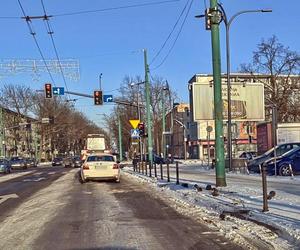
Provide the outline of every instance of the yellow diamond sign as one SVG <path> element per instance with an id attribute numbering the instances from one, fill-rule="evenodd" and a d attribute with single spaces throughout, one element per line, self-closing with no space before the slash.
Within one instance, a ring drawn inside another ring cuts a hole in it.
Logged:
<path id="1" fill-rule="evenodd" d="M 130 124 L 132 125 L 133 129 L 136 129 L 137 127 L 140 122 L 140 120 L 129 120 Z"/>

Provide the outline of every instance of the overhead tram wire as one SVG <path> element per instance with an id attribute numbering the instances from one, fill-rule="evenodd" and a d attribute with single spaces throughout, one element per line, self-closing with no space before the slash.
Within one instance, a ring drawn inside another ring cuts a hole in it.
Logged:
<path id="1" fill-rule="evenodd" d="M 63 71 L 60 60 L 57 49 L 55 43 L 53 35 L 54 32 L 53 31 L 51 28 L 49 18 L 48 20 L 47 15 L 45 7 L 43 0 L 41 0 L 41 2 L 45 17 L 44 21 L 46 21 L 46 28 L 49 35 L 50 35 L 52 44 L 55 52 L 56 58 L 58 62 L 60 71 L 67 91 L 68 91 L 68 88 L 64 73 L 63 72 Z"/>
<path id="2" fill-rule="evenodd" d="M 185 11 L 188 5 L 189 1 L 190 0 L 187 0 L 187 1 L 178 18 L 172 28 L 164 43 L 163 43 L 161 47 L 155 55 L 149 64 L 150 65 L 155 61 L 162 51 L 166 45 L 171 36 L 175 30 Z"/>
<path id="3" fill-rule="evenodd" d="M 54 86 L 55 86 L 55 82 L 47 64 L 47 63 L 41 49 L 35 36 L 36 34 L 33 30 L 29 16 L 27 16 L 23 7 L 20 0 L 18 0 L 19 5 L 26 21 L 29 31 L 32 36 L 37 47 L 41 57 L 44 63 L 51 80 Z"/>
<path id="4" fill-rule="evenodd" d="M 155 70 L 163 65 L 166 60 L 170 54 L 174 47 L 181 33 L 185 23 L 187 19 L 187 17 L 190 11 L 193 1 L 194 0 L 191 0 L 190 3 L 190 4 L 187 11 L 181 26 L 177 35 L 174 41 L 167 54 L 164 58 L 161 63 L 154 68 L 150 69 L 151 70 Z"/>
<path id="5" fill-rule="evenodd" d="M 164 4 L 167 3 L 178 2 L 181 0 L 167 0 L 163 1 L 152 2 L 140 4 L 127 5 L 115 7 L 106 8 L 93 10 L 80 11 L 74 12 L 64 13 L 51 15 L 54 17 L 70 16 L 77 15 L 93 13 L 109 11 L 114 10 L 126 9 L 140 7 L 158 5 Z"/>

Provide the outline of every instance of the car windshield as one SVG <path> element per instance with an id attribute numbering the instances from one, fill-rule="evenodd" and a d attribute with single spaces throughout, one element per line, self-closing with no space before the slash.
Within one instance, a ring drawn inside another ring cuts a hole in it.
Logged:
<path id="1" fill-rule="evenodd" d="M 87 158 L 87 162 L 100 161 L 114 161 L 114 157 L 112 156 L 106 155 L 102 155 L 104 156 L 90 156 Z"/>
<path id="2" fill-rule="evenodd" d="M 80 157 L 74 157 L 75 162 L 76 161 L 80 161 Z"/>
<path id="3" fill-rule="evenodd" d="M 63 159 L 61 158 L 54 158 L 55 161 L 61 161 Z"/>

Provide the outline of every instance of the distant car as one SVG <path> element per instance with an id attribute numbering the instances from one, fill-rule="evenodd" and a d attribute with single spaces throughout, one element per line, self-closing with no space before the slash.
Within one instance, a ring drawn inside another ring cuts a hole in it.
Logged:
<path id="1" fill-rule="evenodd" d="M 24 158 L 20 157 L 16 156 L 18 157 L 12 157 L 10 160 L 10 164 L 12 169 L 27 169 L 27 167 L 26 160 Z"/>
<path id="2" fill-rule="evenodd" d="M 37 163 L 36 159 L 32 158 L 25 158 L 27 168 L 28 167 L 37 167 Z"/>
<path id="3" fill-rule="evenodd" d="M 290 176 L 291 174 L 291 169 L 293 172 L 293 174 L 300 174 L 300 147 L 293 149 L 276 158 L 276 169 L 277 175 L 286 176 Z M 275 157 L 274 157 L 265 162 L 265 164 L 267 167 L 267 172 L 270 176 L 275 174 Z"/>
<path id="4" fill-rule="evenodd" d="M 9 160 L 5 159 L 0 159 L 0 173 L 4 173 L 6 174 L 11 173 L 11 166 Z"/>
<path id="5" fill-rule="evenodd" d="M 73 161 L 72 157 L 65 157 L 64 159 L 63 157 L 63 162 L 62 163 L 63 167 L 66 167 L 64 168 L 69 167 L 73 167 Z"/>
<path id="6" fill-rule="evenodd" d="M 82 161 L 80 157 L 78 156 L 74 156 L 76 157 L 73 157 L 72 167 L 81 167 L 82 163 Z"/>
<path id="7" fill-rule="evenodd" d="M 251 160 L 256 157 L 257 153 L 256 155 L 256 152 L 252 151 L 246 151 L 242 153 L 241 153 L 238 158 L 242 159 Z"/>
<path id="8" fill-rule="evenodd" d="M 55 157 L 52 162 L 52 166 L 61 166 L 63 163 L 63 158 L 61 157 Z"/>
<path id="9" fill-rule="evenodd" d="M 109 154 L 91 154 L 93 155 L 89 155 L 81 167 L 81 177 L 84 182 L 90 180 L 106 180 L 111 179 L 117 181 L 115 182 L 120 182 L 120 170 L 118 162 L 116 162 L 114 156 Z"/>
<path id="10" fill-rule="evenodd" d="M 259 165 L 261 165 L 266 161 L 274 157 L 274 148 L 273 148 L 261 155 L 252 159 L 253 160 L 248 161 L 247 166 L 249 171 L 252 172 L 259 173 L 260 171 Z M 280 156 L 289 151 L 295 148 L 296 148 L 300 147 L 300 142 L 298 143 L 287 143 L 276 146 L 276 157 Z"/>

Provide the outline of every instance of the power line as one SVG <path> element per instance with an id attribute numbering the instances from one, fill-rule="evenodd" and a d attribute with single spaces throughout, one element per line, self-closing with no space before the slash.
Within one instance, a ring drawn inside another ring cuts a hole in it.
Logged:
<path id="1" fill-rule="evenodd" d="M 52 44 L 54 49 L 55 53 L 59 66 L 60 72 L 61 72 L 65 87 L 68 92 L 68 88 L 64 73 L 63 72 L 63 71 L 60 60 L 56 46 L 54 40 L 53 33 L 54 33 L 50 25 L 49 18 L 48 20 L 47 15 L 45 7 L 43 0 L 41 0 L 41 2 L 45 17 L 44 22 L 45 20 L 47 25 L 46 30 L 48 27 L 48 34 L 50 35 Z"/>
<path id="2" fill-rule="evenodd" d="M 167 0 L 165 1 L 151 2 L 147 3 L 130 5 L 126 5 L 122 6 L 114 7 L 100 9 L 81 11 L 65 13 L 57 14 L 52 15 L 55 17 L 68 16 L 85 14 L 92 13 L 109 11 L 114 10 L 124 9 L 140 7 L 147 6 L 158 5 L 168 3 L 181 1 L 179 0 Z"/>
<path id="3" fill-rule="evenodd" d="M 152 69 L 150 70 L 155 70 L 161 66 L 166 60 L 170 54 L 174 47 L 179 37 L 179 36 L 181 33 L 185 23 L 188 15 L 190 11 L 193 1 L 194 0 L 191 0 L 187 11 L 183 21 L 181 25 L 177 35 L 174 41 L 167 54 L 159 65 Z"/>
<path id="4" fill-rule="evenodd" d="M 48 73 L 50 77 L 52 82 L 54 85 L 55 87 L 55 83 L 52 75 L 47 64 L 44 56 L 37 40 L 35 36 L 36 34 L 33 30 L 30 19 L 26 14 L 26 13 L 22 5 L 20 0 L 18 0 L 19 5 L 26 21 L 29 31 L 32 36 L 40 54 L 44 63 Z"/>
<path id="5" fill-rule="evenodd" d="M 172 28 L 170 32 L 165 41 L 159 50 L 155 55 L 149 64 L 150 66 L 153 63 L 162 51 L 166 45 L 171 36 L 176 28 L 184 13 L 189 2 L 189 0 L 186 3 L 179 16 Z"/>

